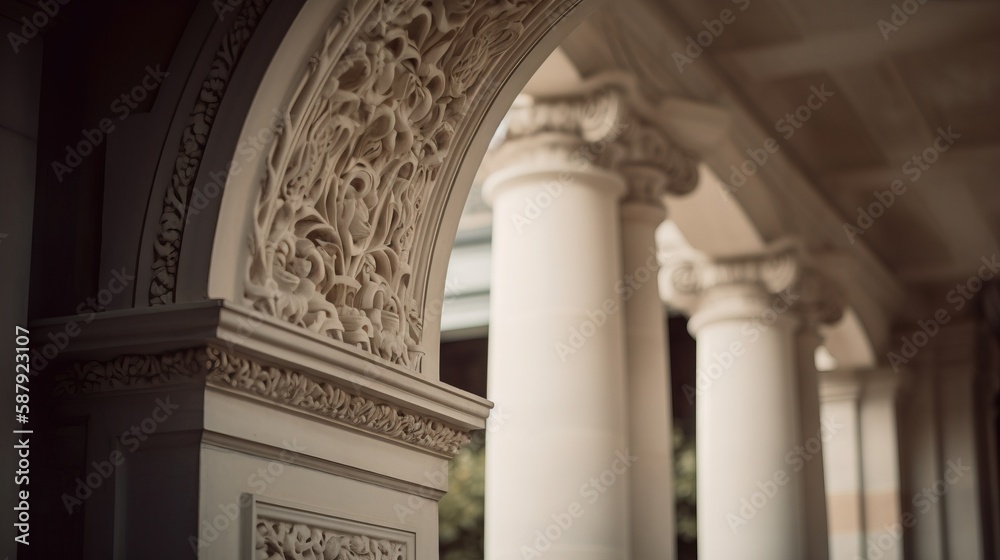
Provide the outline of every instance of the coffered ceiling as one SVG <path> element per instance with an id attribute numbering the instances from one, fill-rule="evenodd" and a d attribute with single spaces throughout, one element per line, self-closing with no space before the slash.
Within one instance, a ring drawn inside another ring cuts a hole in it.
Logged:
<path id="1" fill-rule="evenodd" d="M 968 277 L 982 257 L 997 253 L 1000 236 L 1000 108 L 1000 3 L 975 0 L 878 1 L 848 0 L 837 2 L 777 0 L 639 0 L 610 3 L 565 42 L 563 49 L 585 76 L 609 67 L 625 67 L 639 75 L 650 95 L 692 97 L 725 105 L 738 105 L 764 133 L 778 138 L 782 154 L 844 223 L 857 225 L 858 209 L 877 202 L 876 192 L 889 190 L 893 181 L 902 181 L 906 188 L 860 237 L 895 278 L 914 289 L 928 291 Z M 774 132 L 779 121 L 807 102 L 812 87 L 825 87 L 833 95 L 786 139 Z M 958 135 L 946 151 L 927 151 L 943 130 Z M 915 178 L 916 165 L 927 167 Z M 701 51 L 689 45 L 701 39 Z M 924 153 L 928 160 L 912 161 Z"/>

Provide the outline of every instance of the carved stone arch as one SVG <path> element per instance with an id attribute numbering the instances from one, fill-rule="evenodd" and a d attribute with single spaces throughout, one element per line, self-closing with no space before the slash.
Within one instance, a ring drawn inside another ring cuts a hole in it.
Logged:
<path id="1" fill-rule="evenodd" d="M 170 120 L 161 138 L 156 132 L 159 146 L 139 241 L 133 307 L 154 307 L 206 299 L 207 268 L 211 258 L 211 242 L 222 192 L 231 163 L 241 161 L 241 122 L 245 117 L 270 57 L 301 8 L 302 1 L 247 0 L 224 10 L 208 6 L 191 19 L 180 51 L 198 51 L 192 56 L 176 56 L 171 62 L 168 80 L 177 80 L 183 92 L 167 101 Z"/>
<path id="2" fill-rule="evenodd" d="M 236 137 L 217 147 L 209 135 L 208 148 L 242 165 L 227 176 L 219 208 L 205 207 L 183 230 L 175 292 L 178 301 L 198 299 L 198 295 L 254 310 L 267 322 L 401 369 L 436 379 L 439 314 L 447 264 L 462 207 L 490 138 L 517 94 L 542 62 L 600 1 L 492 0 L 488 2 L 351 0 L 337 3 L 307 0 L 272 53 L 260 58 L 269 62 L 243 118 L 239 142 L 274 127 L 276 110 L 284 117 L 265 150 L 243 159 Z M 248 92 L 230 90 L 224 94 L 242 96 Z"/>

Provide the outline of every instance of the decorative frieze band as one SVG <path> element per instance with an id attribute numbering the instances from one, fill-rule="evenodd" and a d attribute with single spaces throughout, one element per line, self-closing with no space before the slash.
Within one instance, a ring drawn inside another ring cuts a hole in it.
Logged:
<path id="1" fill-rule="evenodd" d="M 395 405 L 377 401 L 351 392 L 326 381 L 320 381 L 301 373 L 287 369 L 267 366 L 210 346 L 206 351 L 209 385 L 225 388 L 305 411 L 321 417 L 345 423 L 408 443 L 454 456 L 471 439 L 468 431 L 452 427 L 436 419 L 408 411 Z"/>
<path id="2" fill-rule="evenodd" d="M 55 391 L 59 395 L 71 395 L 128 389 L 134 389 L 202 380 L 209 386 L 247 395 L 268 402 L 300 410 L 321 418 L 346 424 L 370 432 L 451 456 L 457 453 L 470 439 L 469 431 L 454 427 L 434 418 L 407 410 L 399 406 L 366 397 L 329 382 L 289 369 L 267 366 L 219 348 L 210 346 L 155 355 L 124 355 L 109 361 L 90 361 L 76 364 L 57 378 Z"/>
<path id="3" fill-rule="evenodd" d="M 387 538 L 381 538 L 314 527 L 301 523 L 293 523 L 259 516 L 255 521 L 255 530 L 254 558 L 266 559 L 279 558 L 288 560 L 339 559 L 366 560 L 407 560 L 407 544 Z"/>
<path id="4" fill-rule="evenodd" d="M 92 393 L 149 387 L 179 383 L 196 379 L 204 375 L 206 359 L 205 350 L 192 348 L 163 354 L 151 355 L 122 355 L 108 361 L 89 361 L 75 363 L 72 368 L 57 375 L 54 391 L 57 396 L 71 396 L 83 393 Z"/>

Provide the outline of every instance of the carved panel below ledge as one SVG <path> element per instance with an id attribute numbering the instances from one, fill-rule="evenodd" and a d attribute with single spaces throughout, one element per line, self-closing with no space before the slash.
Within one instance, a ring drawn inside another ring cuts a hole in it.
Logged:
<path id="1" fill-rule="evenodd" d="M 397 405 L 372 399 L 327 381 L 289 369 L 269 366 L 218 348 L 209 346 L 154 355 L 124 355 L 108 361 L 90 361 L 78 363 L 57 377 L 55 394 L 64 396 L 143 388 L 202 381 L 210 386 L 301 411 L 322 419 L 333 421 L 449 456 L 455 455 L 470 439 L 469 431 L 454 427 L 432 417 L 407 410 Z"/>
<path id="2" fill-rule="evenodd" d="M 317 558 L 336 560 L 342 559 L 361 560 L 408 560 L 406 543 L 386 539 L 332 531 L 299 523 L 293 523 L 258 517 L 255 522 L 254 560 L 312 560 Z"/>
<path id="3" fill-rule="evenodd" d="M 373 524 L 368 520 L 358 521 L 320 512 L 305 504 L 281 501 L 257 495 L 248 494 L 245 501 L 249 506 L 244 510 L 250 523 L 244 527 L 250 532 L 247 543 L 255 560 L 416 560 L 416 534 L 408 530 Z"/>

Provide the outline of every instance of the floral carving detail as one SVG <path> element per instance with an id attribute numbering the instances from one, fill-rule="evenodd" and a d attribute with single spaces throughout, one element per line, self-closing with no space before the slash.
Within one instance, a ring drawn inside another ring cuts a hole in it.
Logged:
<path id="1" fill-rule="evenodd" d="M 248 0 L 241 8 L 232 27 L 224 37 L 214 57 L 209 74 L 205 77 L 196 101 L 180 140 L 179 153 L 175 161 L 170 184 L 166 191 L 159 220 L 159 229 L 154 247 L 155 259 L 152 266 L 153 276 L 149 289 L 149 303 L 153 306 L 168 304 L 173 301 L 181 242 L 186 223 L 187 209 L 193 186 L 200 167 L 202 156 L 218 110 L 229 83 L 233 71 L 263 14 L 272 0 Z"/>
<path id="2" fill-rule="evenodd" d="M 292 523 L 257 517 L 255 527 L 254 560 L 311 560 L 315 559 L 334 560 L 406 560 L 406 544 L 388 539 L 338 532 L 297 523 Z"/>
<path id="3" fill-rule="evenodd" d="M 88 393 L 166 384 L 185 379 L 195 379 L 205 371 L 201 368 L 205 362 L 206 355 L 203 349 L 189 349 L 180 351 L 157 355 L 123 355 L 109 361 L 90 361 L 75 364 L 73 368 L 57 376 L 54 394 L 70 396 L 79 393 Z"/>
<path id="4" fill-rule="evenodd" d="M 209 385 L 254 396 L 270 402 L 291 407 L 450 456 L 454 455 L 471 440 L 469 432 L 448 425 L 436 419 L 406 410 L 394 405 L 370 399 L 337 386 L 291 370 L 261 365 L 254 361 L 212 346 L 175 351 L 157 355 L 121 355 L 112 360 L 82 362 L 57 377 L 55 394 L 61 396 L 139 388 L 202 380 Z"/>
<path id="5" fill-rule="evenodd" d="M 471 440 L 468 432 L 449 426 L 442 422 L 349 392 L 328 382 L 319 382 L 306 375 L 286 369 L 265 366 L 210 346 L 207 351 L 208 384 L 264 398 L 269 401 L 287 405 L 331 419 L 354 425 L 373 432 L 452 456 Z"/>
<path id="6" fill-rule="evenodd" d="M 522 22 L 538 0 L 391 0 L 387 2 L 352 0 L 342 12 L 309 65 L 292 101 L 289 122 L 273 145 L 255 214 L 245 297 L 258 310 L 308 330 L 360 348 L 390 362 L 419 372 L 422 359 L 422 311 L 413 274 L 414 236 L 421 218 L 423 204 L 435 187 L 461 121 L 483 92 L 489 67 L 523 32 Z"/>

